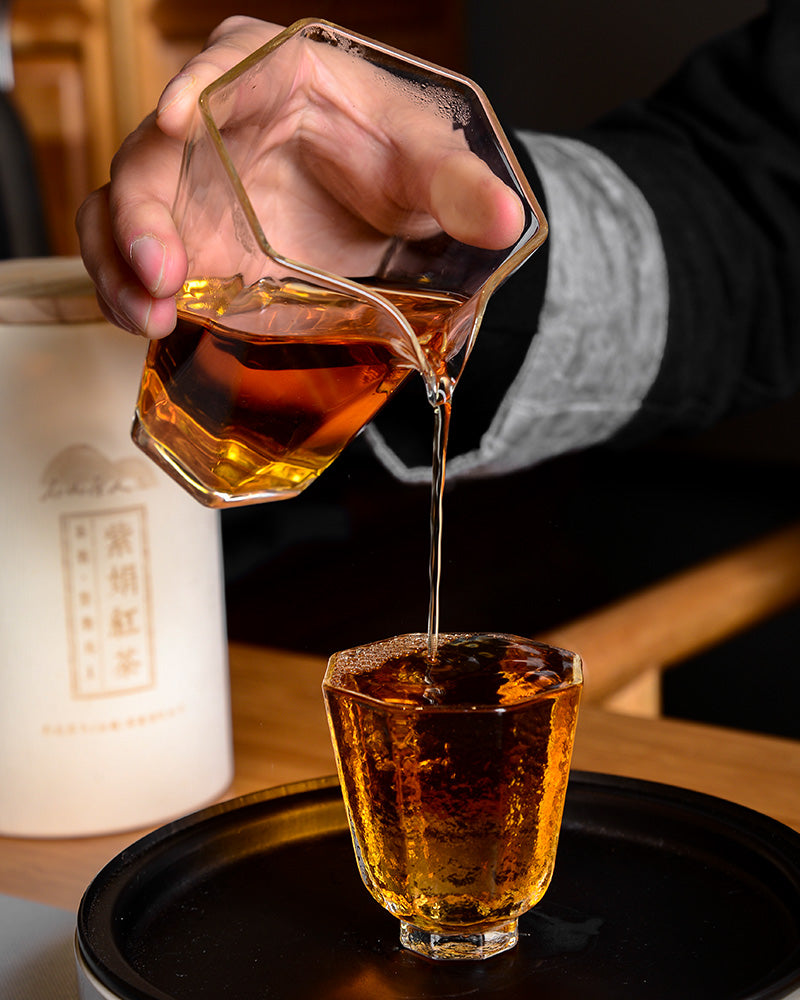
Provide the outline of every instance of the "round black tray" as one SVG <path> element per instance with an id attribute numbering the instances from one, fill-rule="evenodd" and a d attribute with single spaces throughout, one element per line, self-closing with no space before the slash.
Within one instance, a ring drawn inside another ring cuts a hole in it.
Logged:
<path id="1" fill-rule="evenodd" d="M 262 792 L 207 809 L 148 834 L 109 863 L 90 885 L 79 908 L 77 938 L 82 965 L 111 995 L 127 1000 L 378 1000 L 484 996 L 497 1000 L 623 1000 L 746 1000 L 800 996 L 800 835 L 782 824 L 733 803 L 669 786 L 584 772 L 572 772 L 554 879 L 543 901 L 520 921 L 520 943 L 515 950 L 482 962 L 433 962 L 400 949 L 397 922 L 370 898 L 357 873 L 338 784 L 331 778 Z"/>

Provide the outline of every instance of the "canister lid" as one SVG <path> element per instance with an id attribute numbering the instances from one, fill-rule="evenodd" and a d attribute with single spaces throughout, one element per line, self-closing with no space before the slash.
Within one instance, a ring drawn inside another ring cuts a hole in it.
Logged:
<path id="1" fill-rule="evenodd" d="M 96 300 L 94 286 L 79 257 L 50 257 L 17 259 L 0 262 L 0 326 L 10 326 L 62 323 L 87 323 L 105 321 Z"/>

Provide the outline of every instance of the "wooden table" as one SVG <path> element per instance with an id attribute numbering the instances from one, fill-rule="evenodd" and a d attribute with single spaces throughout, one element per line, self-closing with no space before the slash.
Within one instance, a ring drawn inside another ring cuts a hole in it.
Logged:
<path id="1" fill-rule="evenodd" d="M 669 783 L 728 798 L 772 816 L 800 831 L 800 742 L 662 719 L 645 719 L 615 714 L 593 707 L 584 707 L 581 714 L 573 765 L 580 769 L 613 773 Z M 226 798 L 263 788 L 332 773 L 334 769 L 320 689 L 325 664 L 320 658 L 266 649 L 233 645 L 230 650 L 236 774 Z M 132 831 L 107 837 L 58 840 L 31 840 L 0 838 L 0 892 L 75 910 L 85 886 L 105 863 L 145 831 Z"/>

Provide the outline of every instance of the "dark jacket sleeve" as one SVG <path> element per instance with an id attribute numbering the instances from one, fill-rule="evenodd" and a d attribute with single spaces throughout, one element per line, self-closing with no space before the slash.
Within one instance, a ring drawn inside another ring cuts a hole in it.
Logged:
<path id="1" fill-rule="evenodd" d="M 549 245 L 546 240 L 532 257 L 493 294 L 468 361 L 458 383 L 449 438 L 448 453 L 451 457 L 473 451 L 495 414 L 525 358 L 543 305 L 548 271 Z M 431 459 L 431 418 L 424 385 L 420 378 L 406 381 L 401 391 L 391 398 L 376 420 L 376 424 L 401 463 L 409 468 L 429 466 Z M 546 196 L 537 170 L 525 145 L 509 133 L 509 140 L 532 190 L 546 217 L 548 213 Z"/>
<path id="2" fill-rule="evenodd" d="M 638 413 L 616 439 L 628 443 L 667 429 L 692 429 L 705 426 L 722 415 L 788 395 L 800 386 L 800 1 L 776 0 L 763 17 L 701 48 L 653 98 L 620 108 L 578 136 L 613 159 L 641 190 L 655 214 L 664 248 L 669 284 L 668 336 L 661 370 Z"/>
<path id="3" fill-rule="evenodd" d="M 666 265 L 668 306 L 666 338 L 659 368 L 637 412 L 614 435 L 612 442 L 627 446 L 668 430 L 699 430 L 724 415 L 783 397 L 800 388 L 800 0 L 774 0 L 763 16 L 702 46 L 650 99 L 629 103 L 573 136 L 577 157 L 582 146 L 594 147 L 629 179 L 652 210 Z M 546 250 L 538 253 L 510 278 L 490 302 L 479 338 L 456 391 L 450 457 L 474 449 L 508 390 L 536 333 L 539 312 L 548 301 L 550 274 Z M 418 399 L 390 406 L 380 430 L 407 465 L 425 465 L 428 459 L 429 437 L 408 430 L 424 410 L 420 386 Z M 525 147 L 517 154 L 547 212 L 545 193 Z M 560 219 L 548 218 L 554 235 Z"/>

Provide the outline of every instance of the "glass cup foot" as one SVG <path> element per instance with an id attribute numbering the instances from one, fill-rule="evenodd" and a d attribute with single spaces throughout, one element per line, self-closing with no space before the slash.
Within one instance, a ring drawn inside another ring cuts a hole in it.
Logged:
<path id="1" fill-rule="evenodd" d="M 517 919 L 481 933 L 457 932 L 444 933 L 425 930 L 401 920 L 400 940 L 403 947 L 429 958 L 437 960 L 482 960 L 504 952 L 514 947 L 518 940 Z"/>

